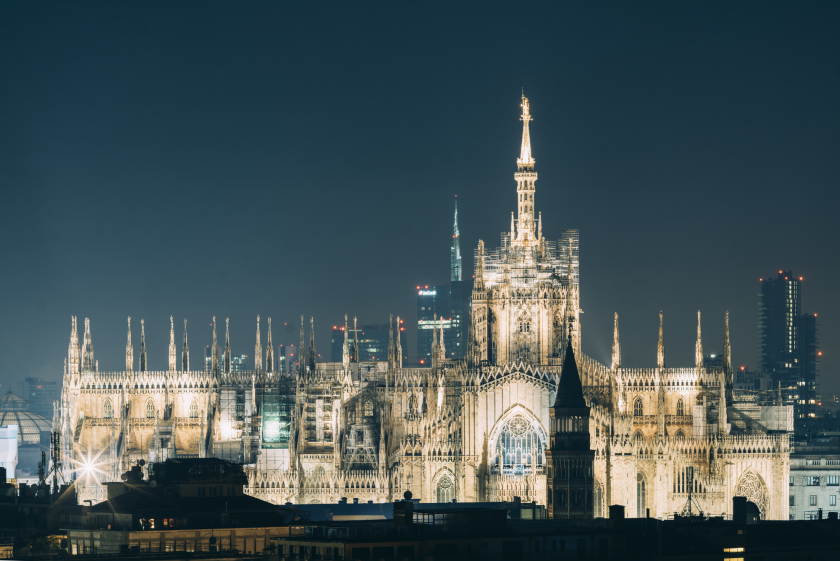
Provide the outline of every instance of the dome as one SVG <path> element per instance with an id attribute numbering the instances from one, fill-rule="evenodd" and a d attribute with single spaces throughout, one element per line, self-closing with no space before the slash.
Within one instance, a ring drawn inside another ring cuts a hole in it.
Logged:
<path id="1" fill-rule="evenodd" d="M 26 410 L 26 401 L 9 391 L 0 401 L 0 426 L 18 425 L 18 437 L 20 445 L 29 444 L 39 445 L 42 441 L 42 433 L 50 433 L 52 429 L 51 423 L 44 417 Z"/>

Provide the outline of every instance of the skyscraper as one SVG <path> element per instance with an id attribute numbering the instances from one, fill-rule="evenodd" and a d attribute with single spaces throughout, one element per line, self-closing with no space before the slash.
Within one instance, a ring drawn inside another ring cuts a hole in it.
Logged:
<path id="1" fill-rule="evenodd" d="M 816 314 L 802 312 L 802 285 L 805 277 L 794 275 L 792 271 L 779 269 L 774 277 L 760 279 L 760 294 L 761 366 L 764 374 L 770 378 L 774 387 L 780 386 L 786 399 L 793 403 L 797 434 L 804 436 L 807 431 L 807 420 L 816 417 L 817 391 L 816 385 L 817 369 L 817 341 Z"/>
<path id="2" fill-rule="evenodd" d="M 454 196 L 454 214 L 453 229 L 451 237 L 450 252 L 450 282 L 458 282 L 462 281 L 462 262 L 460 246 L 460 234 L 458 224 L 458 195 Z"/>
<path id="3" fill-rule="evenodd" d="M 443 327 L 446 334 L 451 325 L 451 320 L 446 317 L 447 313 L 448 289 L 447 285 L 420 284 L 416 286 L 417 300 L 417 364 L 421 366 L 431 366 L 431 360 L 434 334 L 436 329 Z"/>

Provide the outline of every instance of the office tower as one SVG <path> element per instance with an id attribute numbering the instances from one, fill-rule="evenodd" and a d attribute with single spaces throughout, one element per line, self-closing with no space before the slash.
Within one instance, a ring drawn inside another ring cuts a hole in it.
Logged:
<path id="1" fill-rule="evenodd" d="M 773 386 L 781 388 L 784 398 L 793 404 L 797 436 L 807 436 L 809 420 L 816 418 L 817 392 L 817 314 L 802 312 L 802 289 L 804 277 L 795 275 L 791 270 L 779 269 L 774 277 L 760 279 L 760 324 L 761 366 L 765 375 L 769 377 Z"/>

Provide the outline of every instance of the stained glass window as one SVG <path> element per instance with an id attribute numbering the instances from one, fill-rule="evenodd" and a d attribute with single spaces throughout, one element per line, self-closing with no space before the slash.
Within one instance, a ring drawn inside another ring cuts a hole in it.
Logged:
<path id="1" fill-rule="evenodd" d="M 544 464 L 544 456 L 545 442 L 539 431 L 524 416 L 516 415 L 507 421 L 501 431 L 496 443 L 497 467 L 500 473 L 516 475 L 532 473 L 534 468 L 541 468 Z"/>
<path id="2" fill-rule="evenodd" d="M 438 503 L 450 503 L 455 497 L 455 487 L 453 482 L 449 475 L 444 475 L 438 480 L 436 492 L 436 498 Z"/>

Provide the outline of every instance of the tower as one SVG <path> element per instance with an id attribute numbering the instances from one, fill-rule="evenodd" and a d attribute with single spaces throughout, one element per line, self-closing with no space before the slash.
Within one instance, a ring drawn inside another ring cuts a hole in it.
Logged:
<path id="1" fill-rule="evenodd" d="M 71 327 L 67 357 L 67 370 L 69 375 L 75 375 L 80 372 L 81 364 L 81 356 L 79 344 L 77 317 L 75 315 L 71 317 Z"/>
<path id="2" fill-rule="evenodd" d="M 460 245 L 460 236 L 458 222 L 458 198 L 456 194 L 454 201 L 454 216 L 450 249 L 450 282 L 458 282 L 462 281 L 462 261 Z"/>
<path id="3" fill-rule="evenodd" d="M 189 371 L 190 367 L 189 352 L 189 347 L 187 325 L 187 319 L 184 319 L 184 324 L 183 341 L 182 348 L 181 367 L 184 372 Z"/>
<path id="4" fill-rule="evenodd" d="M 129 372 L 134 370 L 134 353 L 132 340 L 131 323 L 131 318 L 129 315 L 127 318 L 127 336 L 125 352 L 125 370 Z"/>
<path id="5" fill-rule="evenodd" d="M 270 316 L 267 319 L 267 344 L 265 366 L 267 372 L 273 373 L 275 368 L 275 357 L 273 345 L 272 332 L 272 320 Z"/>
<path id="6" fill-rule="evenodd" d="M 145 319 L 141 318 L 140 351 L 140 371 L 145 372 L 148 366 L 147 359 L 147 351 L 145 339 L 145 333 L 144 320 Z"/>
<path id="7" fill-rule="evenodd" d="M 594 453 L 590 448 L 589 421 L 589 408 L 585 402 L 572 342 L 568 339 L 554 404 L 550 409 L 550 444 L 547 454 L 548 514 L 551 519 L 593 518 L 593 500 L 594 486 L 593 471 Z"/>
<path id="8" fill-rule="evenodd" d="M 175 337 L 174 321 L 174 317 L 170 315 L 169 347 L 168 345 L 168 370 L 172 372 L 176 371 L 178 363 L 177 348 Z"/>
<path id="9" fill-rule="evenodd" d="M 262 347 L 261 343 L 260 322 L 260 316 L 258 315 L 256 319 L 256 326 L 255 345 L 254 356 L 255 370 L 258 372 L 262 371 L 263 364 L 262 363 Z"/>
<path id="10" fill-rule="evenodd" d="M 93 370 L 95 367 L 94 351 L 93 347 L 91 330 L 90 325 L 90 319 L 86 317 L 84 320 L 84 330 L 81 357 L 81 370 L 86 371 Z"/>
<path id="11" fill-rule="evenodd" d="M 516 161 L 517 165 L 517 170 L 514 176 L 516 181 L 517 199 L 517 212 L 514 241 L 519 244 L 526 244 L 536 241 L 534 214 L 534 202 L 535 186 L 537 179 L 537 173 L 535 169 L 535 161 L 532 154 L 530 135 L 530 123 L 532 119 L 529 99 L 522 94 L 520 103 L 521 111 L 520 119 L 523 124 L 520 153 Z"/>

